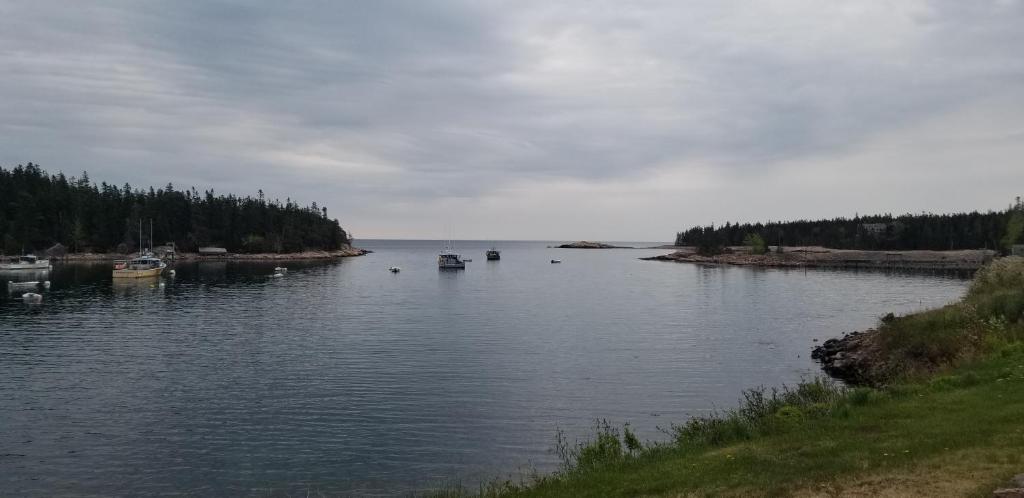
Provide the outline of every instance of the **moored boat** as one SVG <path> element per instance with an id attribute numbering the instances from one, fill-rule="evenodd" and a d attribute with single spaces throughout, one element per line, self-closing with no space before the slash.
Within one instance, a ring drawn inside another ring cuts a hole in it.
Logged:
<path id="1" fill-rule="evenodd" d="M 118 260 L 114 261 L 113 278 L 140 278 L 155 277 L 160 275 L 167 265 L 161 260 L 153 256 L 145 255 L 129 260 Z"/>
<path id="2" fill-rule="evenodd" d="M 50 270 L 52 267 L 48 259 L 39 259 L 33 255 L 24 255 L 17 258 L 12 258 L 6 262 L 0 263 L 0 270 L 7 270 L 11 271 L 16 270 Z"/>
<path id="3" fill-rule="evenodd" d="M 500 260 L 500 251 L 493 247 L 486 251 L 486 259 L 489 261 L 493 261 Z"/>

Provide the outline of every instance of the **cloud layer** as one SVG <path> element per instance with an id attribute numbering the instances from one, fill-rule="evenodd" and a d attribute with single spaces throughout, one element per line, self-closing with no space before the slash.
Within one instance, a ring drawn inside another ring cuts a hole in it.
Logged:
<path id="1" fill-rule="evenodd" d="M 0 165 L 32 162 L 71 174 L 87 169 L 93 178 L 119 183 L 192 186 L 246 194 L 262 188 L 272 196 L 323 203 L 360 237 L 442 237 L 452 230 L 461 238 L 670 239 L 675 230 L 696 223 L 843 215 L 868 212 L 1002 208 L 1024 186 L 1024 56 L 1024 1 L 776 2 L 646 2 L 407 1 L 371 2 L 102 2 L 72 7 L 48 2 L 0 3 Z"/>

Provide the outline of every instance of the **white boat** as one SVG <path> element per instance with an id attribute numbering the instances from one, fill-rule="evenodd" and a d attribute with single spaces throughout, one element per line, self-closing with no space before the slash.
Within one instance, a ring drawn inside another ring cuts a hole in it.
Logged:
<path id="1" fill-rule="evenodd" d="M 160 275 L 167 265 L 161 260 L 153 256 L 146 255 L 130 260 L 118 260 L 114 261 L 113 278 L 140 278 L 155 277 Z"/>
<path id="2" fill-rule="evenodd" d="M 39 259 L 33 255 L 24 255 L 17 258 L 12 258 L 6 262 L 0 263 L 0 270 L 50 270 L 52 267 L 48 259 Z"/>
<path id="3" fill-rule="evenodd" d="M 275 267 L 274 269 L 275 273 L 286 273 L 288 272 L 288 268 L 286 267 Z"/>
<path id="4" fill-rule="evenodd" d="M 26 293 L 22 295 L 23 302 L 27 304 L 38 304 L 42 303 L 42 295 L 35 293 Z"/>
<path id="5" fill-rule="evenodd" d="M 393 266 L 389 268 L 389 271 L 393 273 L 397 273 L 400 272 L 400 268 L 395 266 Z"/>

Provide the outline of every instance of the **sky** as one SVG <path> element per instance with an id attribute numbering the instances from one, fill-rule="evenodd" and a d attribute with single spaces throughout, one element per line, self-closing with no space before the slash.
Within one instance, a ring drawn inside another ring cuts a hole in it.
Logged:
<path id="1" fill-rule="evenodd" d="M 773 1 L 469 0 L 261 1 L 0 1 L 0 166 L 28 163 L 113 184 L 164 185 L 252 196 L 261 188 L 271 198 L 323 205 L 357 238 L 422 238 L 647 241 L 672 241 L 675 232 L 696 225 L 841 216 L 1003 209 L 1024 190 L 1024 0 Z"/>

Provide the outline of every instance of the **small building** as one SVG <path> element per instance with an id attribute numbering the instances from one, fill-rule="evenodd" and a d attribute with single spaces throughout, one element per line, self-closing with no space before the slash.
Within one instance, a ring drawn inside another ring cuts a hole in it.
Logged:
<path id="1" fill-rule="evenodd" d="M 226 256 L 227 252 L 226 248 L 216 247 L 200 247 L 198 250 L 199 255 L 205 257 L 211 257 Z"/>
<path id="2" fill-rule="evenodd" d="M 1024 244 L 1016 244 L 1011 247 L 1011 255 L 1018 256 L 1024 256 Z"/>
<path id="3" fill-rule="evenodd" d="M 864 223 L 860 225 L 862 229 L 865 233 L 877 236 L 885 234 L 889 226 L 889 223 Z"/>

